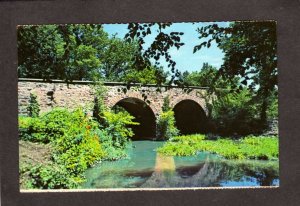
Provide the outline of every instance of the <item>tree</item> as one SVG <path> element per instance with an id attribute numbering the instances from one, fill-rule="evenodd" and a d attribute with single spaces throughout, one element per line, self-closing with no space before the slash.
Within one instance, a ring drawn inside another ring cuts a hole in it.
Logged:
<path id="1" fill-rule="evenodd" d="M 131 69 L 126 71 L 126 74 L 120 80 L 124 81 L 125 82 L 137 83 L 148 84 L 161 84 L 166 82 L 166 80 L 168 73 L 164 72 L 162 67 L 159 68 L 154 66 L 150 66 L 148 67 L 147 67 L 142 70 Z"/>
<path id="2" fill-rule="evenodd" d="M 182 73 L 181 78 L 185 85 L 189 86 L 193 86 L 208 87 L 208 95 L 221 95 L 222 93 L 232 91 L 232 90 L 240 85 L 240 79 L 239 77 L 235 77 L 231 79 L 224 78 L 224 77 L 219 75 L 218 70 L 217 68 L 212 66 L 207 63 L 203 63 L 203 64 L 202 68 L 198 71 L 194 71 L 190 73 L 186 71 Z"/>
<path id="3" fill-rule="evenodd" d="M 60 49 L 59 46 L 62 42 L 62 39 L 58 36 L 57 26 L 53 25 L 49 25 L 44 27 L 34 26 L 22 26 L 18 27 L 18 73 L 19 77 L 38 78 L 48 79 L 51 78 L 56 78 L 56 75 L 53 73 L 59 73 L 55 69 L 57 64 L 57 60 L 56 56 Z"/>
<path id="4" fill-rule="evenodd" d="M 68 25 L 56 25 L 22 26 L 18 28 L 18 52 L 19 62 L 18 67 L 19 77 L 36 78 L 41 78 L 45 80 L 57 79 L 61 79 L 69 81 L 76 80 L 94 80 L 105 79 L 105 81 L 121 81 L 160 84 L 165 83 L 167 75 L 161 67 L 153 66 L 150 62 L 144 69 L 137 69 L 135 62 L 135 58 L 140 54 L 139 47 L 137 40 L 128 41 L 118 38 L 114 35 L 110 38 L 100 25 L 78 25 L 70 24 Z"/>
<path id="5" fill-rule="evenodd" d="M 223 64 L 218 73 L 228 79 L 238 76 L 242 77 L 240 88 L 241 90 L 243 85 L 256 92 L 256 99 L 261 102 L 260 115 L 261 123 L 266 123 L 267 111 L 270 104 L 269 97 L 277 86 L 277 78 L 278 74 L 277 69 L 276 38 L 276 23 L 273 21 L 267 21 L 263 22 L 239 22 L 231 23 L 229 27 L 220 27 L 216 24 L 212 24 L 198 29 L 200 36 L 199 38 L 205 40 L 201 43 L 193 48 L 195 53 L 203 47 L 209 48 L 213 40 L 217 43 L 218 47 L 222 49 L 225 55 Z"/>
<path id="6" fill-rule="evenodd" d="M 137 46 L 138 46 L 136 42 L 133 42 L 129 43 L 123 40 L 124 39 L 117 38 L 114 36 L 108 40 L 107 45 L 104 51 L 103 50 L 103 55 L 101 56 L 102 64 L 100 68 L 100 72 L 102 73 L 104 78 L 109 81 L 122 81 L 126 79 L 126 75 L 129 71 L 133 70 L 133 68 L 134 60 L 133 62 L 134 57 L 138 51 Z"/>
<path id="7" fill-rule="evenodd" d="M 172 58 L 168 51 L 173 47 L 178 49 L 185 44 L 181 42 L 181 37 L 184 33 L 182 32 L 165 32 L 164 30 L 172 25 L 172 23 L 129 23 L 128 28 L 129 32 L 125 36 L 126 41 L 131 42 L 136 41 L 138 44 L 138 52 L 135 57 L 134 60 L 135 69 L 142 70 L 147 67 L 151 65 L 151 60 L 155 62 L 155 66 L 159 66 L 160 64 L 158 60 L 163 59 L 167 62 L 168 66 L 171 70 L 172 74 L 168 82 L 169 85 L 175 83 L 176 85 L 183 86 L 183 82 L 179 80 L 180 72 L 176 68 L 176 62 Z M 144 39 L 149 35 L 153 33 L 153 30 L 157 31 L 157 35 L 155 36 L 154 40 L 149 47 L 145 47 L 145 43 Z M 160 86 L 162 82 L 158 82 L 158 86 Z"/>
<path id="8" fill-rule="evenodd" d="M 93 71 L 100 66 L 101 62 L 99 58 L 100 53 L 103 49 L 108 38 L 108 36 L 102 29 L 101 25 L 71 25 L 53 25 L 31 26 L 23 26 L 18 28 L 18 55 L 19 59 L 18 66 L 19 77 L 41 78 L 47 80 L 55 79 L 74 80 L 88 78 Z"/>

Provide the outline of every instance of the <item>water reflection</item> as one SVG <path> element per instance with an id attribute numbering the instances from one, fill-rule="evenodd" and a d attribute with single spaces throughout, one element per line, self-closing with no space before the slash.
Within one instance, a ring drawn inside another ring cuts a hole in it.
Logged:
<path id="1" fill-rule="evenodd" d="M 233 186 L 264 186 L 279 185 L 278 162 L 266 161 L 229 161 L 208 153 L 200 153 L 196 156 L 190 157 L 174 157 L 160 155 L 153 151 L 160 143 L 145 141 L 136 144 L 136 149 L 132 151 L 130 159 L 113 162 L 103 162 L 96 167 L 89 170 L 86 175 L 88 180 L 82 187 L 89 188 L 154 188 L 177 187 L 207 187 L 216 186 L 220 187 Z"/>

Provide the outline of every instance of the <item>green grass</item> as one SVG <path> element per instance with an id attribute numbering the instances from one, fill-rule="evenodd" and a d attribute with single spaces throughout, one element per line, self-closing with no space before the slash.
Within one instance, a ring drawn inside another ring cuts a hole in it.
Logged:
<path id="1" fill-rule="evenodd" d="M 184 156 L 195 155 L 201 151 L 205 151 L 217 154 L 227 159 L 246 159 L 269 160 L 277 160 L 278 158 L 279 147 L 278 142 L 278 137 L 268 136 L 248 136 L 239 140 L 224 139 L 212 140 L 206 140 L 204 135 L 198 134 L 200 135 L 194 135 L 178 136 L 171 139 L 167 142 L 161 147 L 157 149 L 159 153 L 172 156 Z"/>

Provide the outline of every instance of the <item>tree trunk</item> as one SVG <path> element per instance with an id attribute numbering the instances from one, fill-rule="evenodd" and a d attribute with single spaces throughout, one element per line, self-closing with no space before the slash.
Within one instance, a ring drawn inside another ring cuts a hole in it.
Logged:
<path id="1" fill-rule="evenodd" d="M 264 90 L 262 94 L 262 102 L 260 114 L 260 122 L 262 129 L 266 129 L 267 125 L 267 111 L 269 104 L 268 100 L 269 94 L 270 93 L 266 90 Z"/>
<path id="2" fill-rule="evenodd" d="M 267 111 L 268 103 L 266 99 L 264 99 L 262 103 L 261 109 L 260 118 L 261 123 L 265 124 L 267 121 Z"/>

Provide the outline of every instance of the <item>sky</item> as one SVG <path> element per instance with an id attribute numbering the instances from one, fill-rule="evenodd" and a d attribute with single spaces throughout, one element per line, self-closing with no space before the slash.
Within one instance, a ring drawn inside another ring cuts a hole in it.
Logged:
<path id="1" fill-rule="evenodd" d="M 200 44 L 203 40 L 198 39 L 199 35 L 196 29 L 203 26 L 210 24 L 209 22 L 204 22 L 200 23 L 174 23 L 169 27 L 163 30 L 165 33 L 169 33 L 173 31 L 184 32 L 184 35 L 181 36 L 181 40 L 184 44 L 178 51 L 175 47 L 170 49 L 170 54 L 172 58 L 176 63 L 176 67 L 180 72 L 189 71 L 189 72 L 196 71 L 200 71 L 202 65 L 206 62 L 215 67 L 219 68 L 222 64 L 224 55 L 222 51 L 213 43 L 210 48 L 203 48 L 199 51 L 193 54 L 193 50 L 194 46 Z M 108 35 L 112 35 L 116 34 L 118 38 L 123 38 L 128 31 L 127 24 L 104 24 L 104 30 L 110 34 Z M 148 47 L 154 39 L 157 33 L 153 33 L 143 40 L 145 40 L 145 47 Z M 165 71 L 170 71 L 167 67 L 167 63 L 163 60 L 159 60 Z M 229 26 L 229 22 L 214 22 L 221 26 L 225 27 Z"/>

